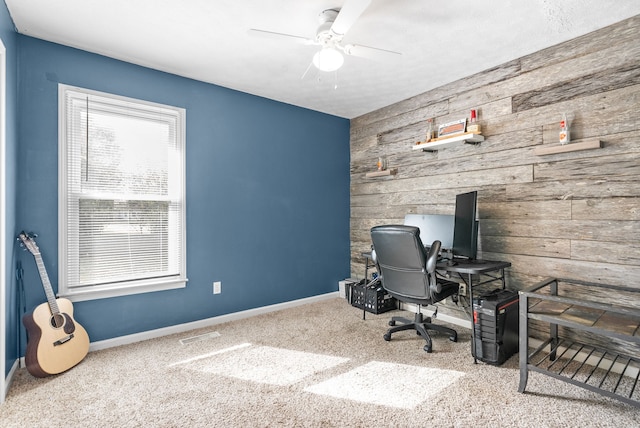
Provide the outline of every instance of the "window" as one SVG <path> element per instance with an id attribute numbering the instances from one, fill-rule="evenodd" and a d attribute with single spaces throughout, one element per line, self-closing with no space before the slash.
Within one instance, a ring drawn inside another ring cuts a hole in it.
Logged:
<path id="1" fill-rule="evenodd" d="M 186 283 L 185 260 L 185 201 L 184 169 L 185 109 L 141 101 L 59 84 L 59 294 L 75 301 L 183 287 Z"/>

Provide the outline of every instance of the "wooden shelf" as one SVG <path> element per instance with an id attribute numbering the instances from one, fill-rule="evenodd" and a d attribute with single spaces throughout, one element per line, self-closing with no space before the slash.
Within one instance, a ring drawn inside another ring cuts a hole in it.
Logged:
<path id="1" fill-rule="evenodd" d="M 366 176 L 367 178 L 371 178 L 385 176 L 396 175 L 397 173 L 397 168 L 393 168 L 389 169 L 367 173 Z"/>
<path id="2" fill-rule="evenodd" d="M 585 150 L 597 149 L 602 148 L 602 142 L 599 140 L 590 140 L 582 142 L 574 143 L 570 143 L 563 145 L 557 145 L 549 146 L 543 145 L 534 149 L 534 154 L 539 156 L 544 155 L 563 153 L 576 151 Z"/>
<path id="3" fill-rule="evenodd" d="M 426 143 L 417 144 L 413 146 L 412 150 L 434 151 L 463 144 L 476 144 L 484 141 L 484 137 L 480 134 L 469 133 L 465 133 L 455 136 L 438 138 Z"/>

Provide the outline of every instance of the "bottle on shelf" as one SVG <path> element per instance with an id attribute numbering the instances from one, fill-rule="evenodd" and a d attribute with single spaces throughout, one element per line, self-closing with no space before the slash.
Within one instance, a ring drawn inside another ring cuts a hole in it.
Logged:
<path id="1" fill-rule="evenodd" d="M 563 145 L 564 145 L 570 142 L 570 135 L 569 124 L 567 119 L 566 114 L 563 113 L 562 119 L 560 123 L 559 142 Z"/>
<path id="2" fill-rule="evenodd" d="M 434 137 L 434 129 L 433 118 L 427 120 L 428 124 L 427 133 L 426 137 L 425 142 L 427 142 L 431 141 Z"/>
<path id="3" fill-rule="evenodd" d="M 468 132 L 476 134 L 480 134 L 481 132 L 481 127 L 479 122 L 478 121 L 478 110 L 476 109 L 471 109 L 470 114 L 469 122 L 467 128 L 467 132 Z"/>

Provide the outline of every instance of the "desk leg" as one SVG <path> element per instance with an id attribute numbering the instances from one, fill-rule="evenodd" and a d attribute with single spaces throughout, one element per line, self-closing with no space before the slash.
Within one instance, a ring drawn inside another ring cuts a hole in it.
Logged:
<path id="1" fill-rule="evenodd" d="M 367 281 L 369 281 L 368 274 L 369 268 L 373 268 L 376 267 L 376 264 L 372 262 L 371 264 L 370 262 L 371 258 L 370 260 L 368 257 L 365 257 L 365 268 L 364 279 Z"/>
<path id="2" fill-rule="evenodd" d="M 367 285 L 369 280 L 368 277 L 368 270 L 370 266 L 369 262 L 370 259 L 367 257 L 365 257 L 365 273 L 364 275 L 365 285 Z M 363 320 L 366 320 L 366 310 L 363 306 Z M 365 290 L 365 302 L 366 300 L 366 288 Z M 373 266 L 373 265 L 371 266 L 372 268 Z"/>
<path id="3" fill-rule="evenodd" d="M 468 274 L 468 278 L 469 302 L 471 314 L 471 349 L 474 360 L 474 364 L 477 364 L 477 360 L 475 346 L 476 345 L 475 338 L 475 315 L 473 305 L 473 287 L 472 280 L 473 282 L 472 274 Z"/>

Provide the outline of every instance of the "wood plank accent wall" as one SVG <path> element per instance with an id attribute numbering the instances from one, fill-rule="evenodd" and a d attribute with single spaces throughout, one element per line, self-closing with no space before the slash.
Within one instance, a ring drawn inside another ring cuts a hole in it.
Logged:
<path id="1" fill-rule="evenodd" d="M 514 289 L 525 288 L 550 275 L 640 288 L 640 15 L 611 26 L 463 79 L 354 119 L 351 124 L 351 273 L 353 278 L 363 278 L 364 260 L 361 253 L 370 249 L 370 228 L 378 224 L 402 223 L 406 213 L 454 214 L 456 194 L 477 190 L 480 225 L 479 258 L 511 261 L 512 266 L 507 273 L 507 287 Z M 485 141 L 477 145 L 464 145 L 435 152 L 413 151 L 412 145 L 425 139 L 428 118 L 440 124 L 468 116 L 470 108 L 478 108 Z M 535 147 L 558 144 L 559 123 L 564 112 L 571 119 L 571 141 L 601 140 L 603 148 L 540 156 L 534 154 Z M 398 174 L 384 177 L 367 178 L 366 173 L 375 170 L 378 157 L 385 157 Z M 452 315 L 463 315 L 446 304 Z"/>

